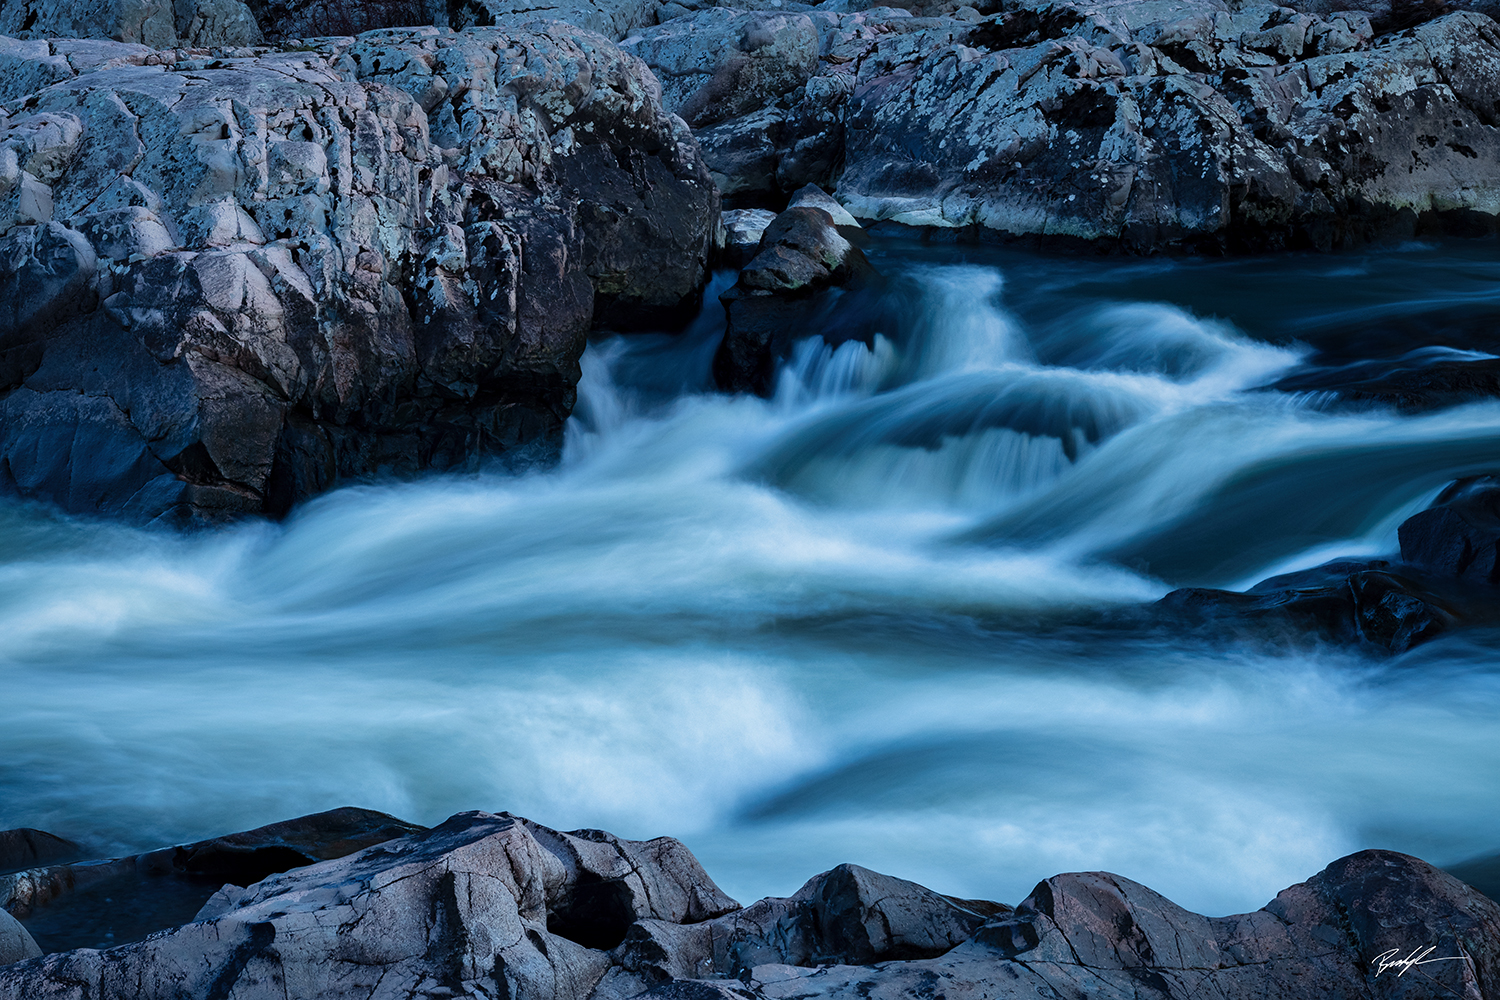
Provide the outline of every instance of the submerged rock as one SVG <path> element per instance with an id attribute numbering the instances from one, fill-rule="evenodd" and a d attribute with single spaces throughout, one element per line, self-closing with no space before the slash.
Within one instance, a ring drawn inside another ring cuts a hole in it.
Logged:
<path id="1" fill-rule="evenodd" d="M 657 84 L 642 64 L 597 35 L 554 22 L 528 31 L 401 29 L 252 54 L 160 52 L 119 43 L 87 43 L 87 59 L 55 56 L 47 44 L 14 50 L 0 80 L 15 95 L 0 141 L 0 274 L 0 490 L 55 501 L 67 509 L 188 522 L 281 511 L 343 478 L 472 466 L 487 455 L 550 455 L 574 402 L 579 358 L 592 322 L 624 322 L 695 304 L 718 233 L 718 197 L 687 128 L 659 105 Z"/>
<path id="2" fill-rule="evenodd" d="M 763 900 L 743 909 L 723 894 L 681 844 L 669 838 L 633 843 L 596 830 L 562 833 L 507 814 L 472 813 L 350 856 L 275 875 L 247 888 L 225 886 L 188 923 L 127 947 L 57 953 L 0 969 L 0 996 L 33 1000 L 83 994 L 102 1000 L 214 995 L 227 998 L 472 996 L 535 1000 L 623 1000 L 628 997 L 737 998 L 952 996 L 1137 996 L 1143 983 L 1160 997 L 1417 997 L 1436 991 L 1483 998 L 1500 972 L 1500 905 L 1411 856 L 1370 850 L 1339 860 L 1254 913 L 1214 919 L 1185 911 L 1144 886 L 1107 873 L 1066 874 L 1045 880 L 1017 907 L 948 899 L 917 885 L 847 864 L 813 879 L 791 898 Z M 1392 959 L 1429 948 L 1421 979 L 1401 980 Z"/>

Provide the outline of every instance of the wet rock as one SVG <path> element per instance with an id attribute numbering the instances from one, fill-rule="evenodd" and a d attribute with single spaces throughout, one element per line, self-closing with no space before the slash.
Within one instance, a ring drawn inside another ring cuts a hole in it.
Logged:
<path id="1" fill-rule="evenodd" d="M 35 84 L 0 136 L 0 256 L 0 490 L 55 501 L 70 510 L 193 523 L 250 514 L 276 514 L 345 478 L 548 458 L 575 399 L 579 356 L 592 323 L 629 324 L 695 305 L 718 234 L 719 198 L 687 127 L 659 106 L 656 83 L 644 66 L 595 34 L 553 22 L 529 31 L 396 29 L 281 51 L 163 52 L 107 41 L 13 49 L 0 77 L 11 92 Z"/>
<path id="2" fill-rule="evenodd" d="M 839 285 L 860 289 L 879 277 L 859 249 L 839 234 L 829 213 L 817 207 L 793 207 L 777 216 L 764 230 L 755 257 L 744 267 L 734 287 L 722 295 L 728 318 L 724 341 L 715 356 L 714 373 L 718 385 L 727 391 L 749 391 L 769 395 L 776 359 L 782 356 L 796 337 L 811 328 L 813 318 L 829 304 L 816 294 Z"/>
<path id="3" fill-rule="evenodd" d="M 40 830 L 24 828 L 13 830 L 0 831 L 0 873 L 68 861 L 80 857 L 84 851 L 80 845 Z"/>
<path id="4" fill-rule="evenodd" d="M 1446 866 L 1445 871 L 1494 900 L 1500 900 L 1500 853 L 1467 860 L 1457 864 Z"/>
<path id="5" fill-rule="evenodd" d="M 6 912 L 0 910 L 0 966 L 42 956 L 42 952 L 31 936 L 22 925 Z"/>
<path id="6" fill-rule="evenodd" d="M 1240 628 L 1270 629 L 1291 635 L 1311 634 L 1336 642 L 1365 642 L 1392 652 L 1402 652 L 1474 617 L 1464 614 L 1463 603 L 1448 592 L 1440 595 L 1417 571 L 1381 560 L 1365 562 L 1335 561 L 1313 569 L 1268 578 L 1243 593 L 1206 588 L 1185 588 L 1170 592 L 1155 607 L 1183 620 L 1212 623 L 1215 629 Z"/>
<path id="7" fill-rule="evenodd" d="M 1500 584 L 1500 480 L 1491 475 L 1457 481 L 1444 490 L 1429 509 L 1415 515 L 1403 522 L 1398 530 L 1402 559 L 1439 575 L 1479 584 Z"/>

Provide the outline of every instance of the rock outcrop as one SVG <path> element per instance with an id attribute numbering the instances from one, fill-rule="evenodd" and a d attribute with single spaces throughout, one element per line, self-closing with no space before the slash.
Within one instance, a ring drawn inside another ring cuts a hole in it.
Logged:
<path id="1" fill-rule="evenodd" d="M 833 304 L 817 294 L 842 285 L 857 289 L 870 285 L 878 276 L 860 249 L 852 245 L 838 230 L 830 213 L 821 208 L 805 205 L 789 208 L 774 218 L 763 230 L 755 255 L 743 268 L 735 285 L 719 297 L 726 307 L 727 325 L 724 338 L 714 360 L 714 375 L 720 387 L 730 391 L 751 391 L 765 395 L 771 392 L 776 361 L 785 354 L 795 339 L 814 331 L 814 319 Z"/>
<path id="2" fill-rule="evenodd" d="M 11 0 L 0 6 L 0 35 L 40 40 L 56 38 L 69 39 L 95 38 L 142 44 L 155 49 L 206 46 L 244 46 L 261 44 L 263 37 L 258 21 L 243 0 L 173 0 L 169 3 L 144 0 Z"/>
<path id="3" fill-rule="evenodd" d="M 0 490 L 58 501 L 64 508 L 188 522 L 283 510 L 343 478 L 470 466 L 490 455 L 547 454 L 572 407 L 585 335 L 594 321 L 629 322 L 695 303 L 718 232 L 719 197 L 681 120 L 661 109 L 656 82 L 642 64 L 593 33 L 551 22 L 528 31 L 420 28 L 368 33 L 289 51 L 163 52 L 125 43 L 13 43 L 0 159 Z"/>
<path id="4" fill-rule="evenodd" d="M 947 228 L 981 227 L 1013 234 L 1088 240 L 1129 249 L 1328 247 L 1435 226 L 1466 232 L 1493 228 L 1500 206 L 1500 118 L 1500 27 L 1482 12 L 1462 11 L 1434 19 L 1442 5 L 1418 5 L 1397 15 L 1333 9 L 1337 5 L 1124 0 L 1096 3 L 1025 0 L 981 16 L 971 7 L 944 17 L 914 17 L 906 10 L 822 4 L 806 13 L 819 32 L 819 62 L 801 87 L 769 95 L 745 113 L 704 123 L 697 133 L 716 179 L 727 193 L 788 193 L 811 181 L 827 187 L 859 218 Z M 717 51 L 729 13 L 709 8 L 685 13 L 626 41 L 661 73 L 677 73 L 682 51 Z M 799 60 L 782 57 L 784 76 L 803 73 Z"/>
<path id="5" fill-rule="evenodd" d="M 189 923 L 123 947 L 52 954 L 0 967 L 0 997 L 33 1000 L 84 995 L 102 1000 L 193 996 L 245 1000 L 302 996 L 326 998 L 505 997 L 515 1000 L 623 1000 L 628 997 L 719 998 L 982 996 L 999 999 L 1046 996 L 1159 997 L 1397 998 L 1454 995 L 1486 1000 L 1500 995 L 1500 905 L 1411 856 L 1370 850 L 1339 860 L 1254 913 L 1213 919 L 1183 910 L 1144 886 L 1107 873 L 1066 874 L 1045 880 L 1017 907 L 950 899 L 917 885 L 846 864 L 812 879 L 794 896 L 741 907 L 718 890 L 685 847 L 669 838 L 633 843 L 596 830 L 561 833 L 513 816 L 475 812 L 352 855 L 278 874 L 246 888 L 226 886 Z"/>

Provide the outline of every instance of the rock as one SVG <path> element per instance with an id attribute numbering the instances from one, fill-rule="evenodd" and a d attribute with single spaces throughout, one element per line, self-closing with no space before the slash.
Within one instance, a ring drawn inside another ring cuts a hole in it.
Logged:
<path id="1" fill-rule="evenodd" d="M 125 944 L 189 920 L 222 885 L 245 886 L 279 872 L 345 856 L 386 841 L 419 832 L 424 829 L 379 812 L 348 807 L 281 822 L 249 831 L 124 858 L 66 864 L 47 864 L 0 878 L 0 907 L 27 922 L 28 928 L 46 951 L 65 950 L 106 940 L 109 945 Z M 37 855 L 58 854 L 57 844 L 42 842 L 49 850 Z"/>
<path id="2" fill-rule="evenodd" d="M 1407 413 L 1418 413 L 1500 397 L 1500 359 L 1458 360 L 1444 359 L 1441 354 L 1436 357 L 1404 357 L 1388 363 L 1362 362 L 1330 370 L 1294 372 L 1269 386 L 1277 391 L 1321 394 L 1318 402 L 1326 407 L 1330 404 L 1390 406 Z"/>
<path id="3" fill-rule="evenodd" d="M 42 956 L 42 952 L 25 928 L 13 916 L 0 910 L 0 966 Z"/>
<path id="4" fill-rule="evenodd" d="M 1392 234 L 1492 231 L 1500 212 L 1494 103 L 1500 68 L 1500 27 L 1476 9 L 1439 16 L 1436 5 L 1389 17 L 1352 10 L 1220 0 L 1083 3 L 1024 0 L 1000 10 L 936 6 L 918 12 L 832 3 L 808 13 L 819 32 L 819 62 L 802 87 L 697 128 L 706 159 L 725 194 L 787 195 L 810 182 L 833 191 L 855 218 L 957 229 L 981 227 L 1021 236 L 1091 241 L 1110 248 L 1243 250 L 1291 246 L 1334 247 Z M 655 29 L 667 38 L 728 15 L 711 9 L 683 15 Z M 662 73 L 673 71 L 666 58 L 642 53 Z"/>
<path id="5" fill-rule="evenodd" d="M 789 203 L 789 208 L 806 207 L 817 208 L 827 212 L 836 227 L 862 228 L 857 220 L 838 202 L 815 184 L 809 184 L 794 193 Z"/>
<path id="6" fill-rule="evenodd" d="M 639 29 L 622 43 L 622 49 L 643 59 L 661 81 L 664 105 L 697 128 L 760 109 L 804 86 L 817 66 L 819 41 L 817 27 L 807 15 L 762 11 L 740 12 L 716 6 L 658 26 Z"/>
<path id="7" fill-rule="evenodd" d="M 80 845 L 40 830 L 24 828 L 12 830 L 0 831 L 0 873 L 68 861 L 80 857 L 84 851 Z"/>
<path id="8" fill-rule="evenodd" d="M 1500 853 L 1472 859 L 1446 867 L 1445 871 L 1492 899 L 1500 899 Z"/>
<path id="9" fill-rule="evenodd" d="M 169 3 L 128 0 L 12 0 L 0 7 L 0 34 L 24 38 L 103 38 L 161 49 L 182 46 L 243 46 L 259 44 L 263 38 L 255 17 L 242 0 L 175 0 Z"/>
<path id="10" fill-rule="evenodd" d="M 502 996 L 518 1000 L 617 1000 L 640 996 L 686 1000 L 760 1000 L 821 997 L 975 996 L 1006 1000 L 1037 996 L 1137 996 L 1144 983 L 1159 997 L 1393 998 L 1443 995 L 1482 996 L 1500 973 L 1500 906 L 1425 862 L 1390 851 L 1366 851 L 1341 859 L 1254 913 L 1213 919 L 1184 910 L 1145 887 L 1109 873 L 1064 874 L 1042 882 L 1018 908 L 950 900 L 919 886 L 847 864 L 815 878 L 791 898 L 763 900 L 743 910 L 721 893 L 682 845 L 668 838 L 632 843 L 595 830 L 561 833 L 507 814 L 461 813 L 436 828 L 216 894 L 189 923 L 108 952 L 79 949 L 0 969 L 0 998 L 86 996 L 98 999 L 217 996 L 228 998 Z M 1432 960 L 1405 978 L 1394 960 L 1418 953 Z"/>
<path id="11" fill-rule="evenodd" d="M 1445 577 L 1457 578 L 1469 582 L 1492 585 L 1500 582 L 1500 480 L 1491 475 L 1457 481 L 1446 488 L 1430 508 L 1409 518 L 1400 525 L 1398 533 L 1403 560 Z"/>
<path id="12" fill-rule="evenodd" d="M 719 199 L 686 126 L 659 106 L 655 82 L 643 65 L 595 34 L 552 22 L 529 31 L 396 29 L 291 49 L 199 57 L 94 41 L 59 62 L 56 43 L 14 50 L 9 78 L 39 81 L 0 134 L 0 190 L 13 178 L 0 226 L 0 490 L 59 502 L 65 509 L 189 523 L 280 512 L 345 478 L 472 466 L 492 455 L 522 462 L 554 454 L 575 397 L 579 356 L 592 323 L 631 324 L 694 308 L 718 234 Z"/>
<path id="13" fill-rule="evenodd" d="M 821 208 L 793 207 L 775 217 L 763 232 L 756 256 L 744 267 L 735 285 L 721 296 L 728 318 L 725 336 L 713 362 L 716 381 L 725 391 L 751 391 L 764 395 L 770 394 L 775 363 L 797 337 L 813 327 L 812 319 L 828 305 L 815 294 L 836 286 L 865 287 L 879 277 L 861 252 L 836 231 L 831 215 Z"/>
<path id="14" fill-rule="evenodd" d="M 1455 594 L 1434 592 L 1436 588 L 1411 569 L 1376 560 L 1367 562 L 1334 561 L 1314 569 L 1268 578 L 1243 593 L 1206 588 L 1183 588 L 1167 594 L 1154 607 L 1180 620 L 1212 623 L 1215 630 L 1247 626 L 1294 636 L 1308 634 L 1336 642 L 1364 642 L 1391 652 L 1402 652 L 1458 625 L 1484 619 Z"/>
<path id="15" fill-rule="evenodd" d="M 774 220 L 776 213 L 762 209 L 724 210 L 722 220 L 726 233 L 725 260 L 732 266 L 741 268 L 751 260 L 758 250 L 761 238 L 767 226 Z"/>

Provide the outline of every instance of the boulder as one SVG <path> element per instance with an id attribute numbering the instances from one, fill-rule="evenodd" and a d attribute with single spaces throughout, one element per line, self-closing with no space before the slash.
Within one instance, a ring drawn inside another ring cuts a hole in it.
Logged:
<path id="1" fill-rule="evenodd" d="M 718 195 L 684 124 L 661 108 L 649 70 L 594 33 L 549 22 L 530 30 L 397 28 L 280 51 L 182 53 L 98 41 L 61 61 L 48 47 L 10 50 L 39 85 L 5 122 L 0 139 L 0 191 L 11 177 L 0 225 L 0 490 L 56 501 L 69 510 L 189 523 L 277 513 L 345 478 L 470 466 L 494 456 L 522 462 L 554 455 L 574 399 L 584 338 L 593 323 L 631 324 L 694 308 L 718 237 Z"/>
<path id="2" fill-rule="evenodd" d="M 763 231 L 755 256 L 742 270 L 736 284 L 720 297 L 727 310 L 726 334 L 713 362 L 716 381 L 725 391 L 750 391 L 765 395 L 771 392 L 775 361 L 784 355 L 796 338 L 811 331 L 814 319 L 829 303 L 817 294 L 840 285 L 857 289 L 871 285 L 878 276 L 861 251 L 839 233 L 830 214 L 820 208 L 801 206 L 782 211 Z"/>
<path id="3" fill-rule="evenodd" d="M 562 833 L 504 813 L 457 814 L 439 827 L 215 894 L 188 923 L 107 952 L 81 948 L 0 968 L 0 998 L 88 996 L 101 1000 L 212 996 L 245 1000 L 292 997 L 507 997 L 513 1000 L 618 1000 L 642 996 L 683 1000 L 789 1000 L 793 997 L 985 996 L 997 1000 L 1045 996 L 1137 997 L 1190 998 L 1415 998 L 1437 994 L 1488 998 L 1500 972 L 1500 905 L 1415 857 L 1370 850 L 1341 859 L 1253 913 L 1213 919 L 1184 910 L 1138 883 L 1103 872 L 1063 874 L 1043 881 L 1018 907 L 949 899 L 912 883 L 847 864 L 812 879 L 791 898 L 763 900 L 744 909 L 720 892 L 686 849 L 673 839 L 630 842 L 596 830 Z"/>
<path id="4" fill-rule="evenodd" d="M 1492 475 L 1459 480 L 1446 488 L 1430 508 L 1409 518 L 1400 525 L 1398 533 L 1403 560 L 1441 576 L 1489 586 L 1500 582 L 1500 480 Z"/>
<path id="5" fill-rule="evenodd" d="M 25 928 L 14 917 L 0 910 L 0 966 L 42 956 L 42 951 Z"/>

